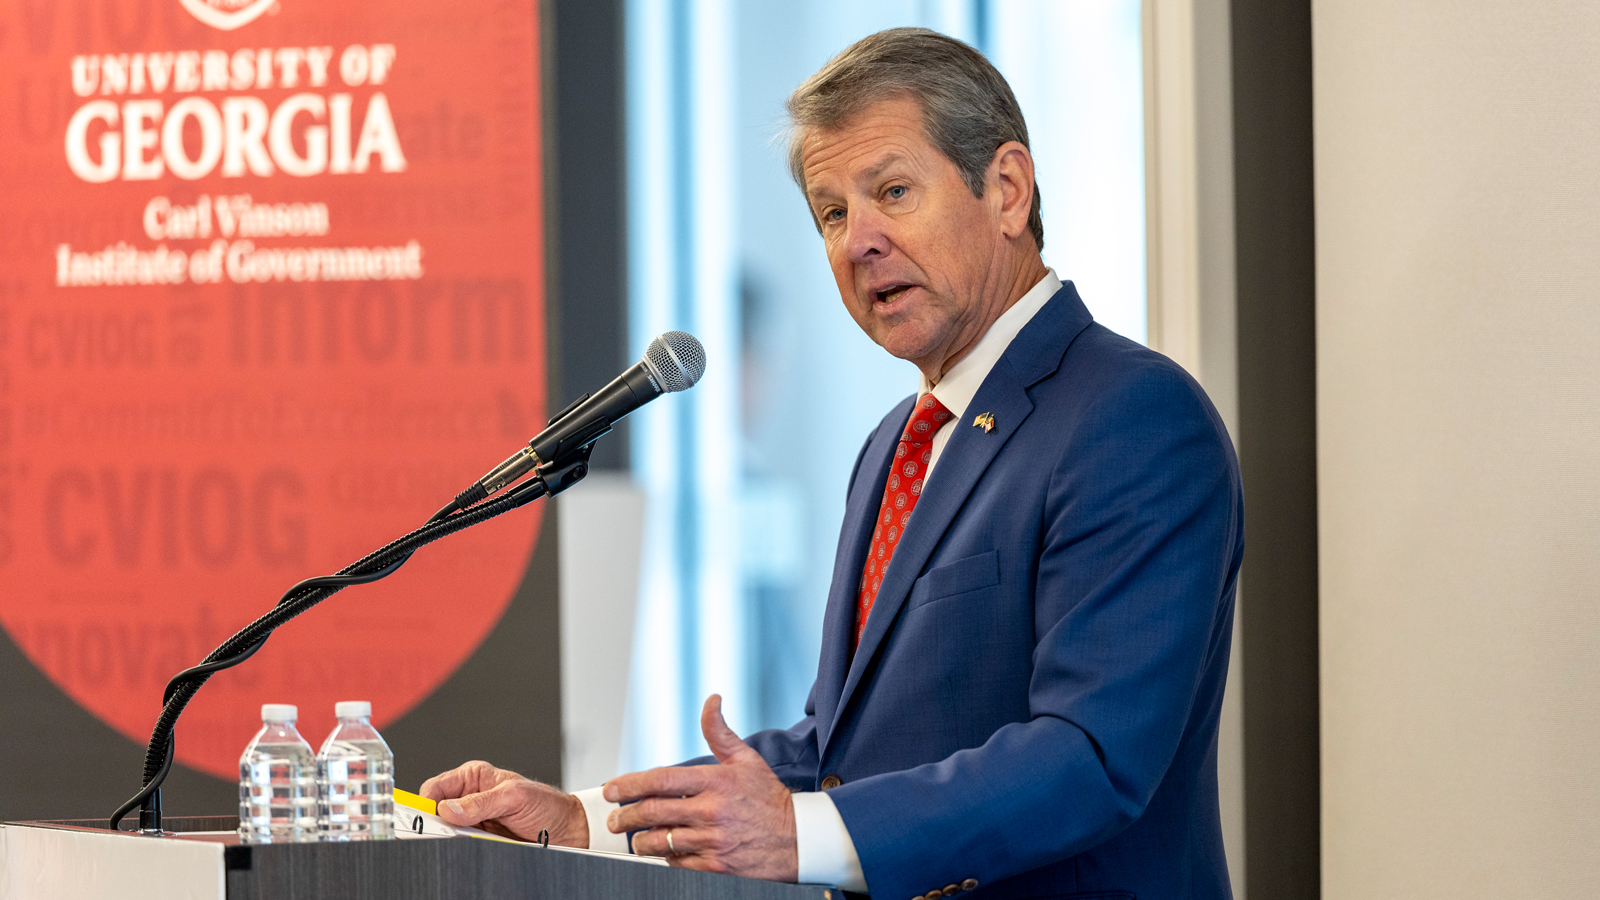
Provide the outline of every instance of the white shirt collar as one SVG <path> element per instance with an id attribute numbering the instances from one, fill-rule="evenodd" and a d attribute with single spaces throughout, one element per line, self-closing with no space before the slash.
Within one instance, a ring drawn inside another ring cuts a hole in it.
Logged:
<path id="1" fill-rule="evenodd" d="M 979 388 L 1017 334 L 1063 285 L 1053 268 L 1047 268 L 1044 278 L 1001 315 L 972 349 L 947 371 L 936 386 L 930 385 L 925 376 L 920 377 L 919 397 L 931 392 L 953 415 L 954 420 L 961 419 Z"/>

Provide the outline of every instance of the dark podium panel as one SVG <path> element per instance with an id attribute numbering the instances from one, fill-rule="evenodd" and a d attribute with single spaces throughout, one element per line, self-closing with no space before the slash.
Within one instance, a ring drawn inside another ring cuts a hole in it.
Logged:
<path id="1" fill-rule="evenodd" d="M 58 896 L 82 900 L 130 896 L 151 879 L 172 884 L 177 894 L 196 895 L 177 887 L 183 881 L 209 883 L 228 900 L 510 900 L 516 898 L 575 900 L 624 900 L 628 898 L 730 900 L 841 900 L 842 892 L 825 886 L 785 884 L 684 870 L 605 856 L 463 837 L 401 839 L 369 842 L 242 845 L 230 831 L 238 821 L 232 817 L 169 818 L 165 824 L 178 835 L 158 837 L 105 831 L 102 823 L 75 820 L 7 823 L 0 835 L 10 877 L 28 880 L 27 897 L 48 900 Z"/>

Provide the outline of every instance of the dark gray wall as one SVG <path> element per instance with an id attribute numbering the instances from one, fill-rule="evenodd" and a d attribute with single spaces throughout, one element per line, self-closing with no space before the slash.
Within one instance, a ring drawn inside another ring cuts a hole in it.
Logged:
<path id="1" fill-rule="evenodd" d="M 1243 658 L 1246 866 L 1249 900 L 1303 900 L 1319 896 L 1320 880 L 1315 342 L 1315 294 L 1310 5 L 1308 0 L 1232 0 L 1232 33 L 1240 442 L 1247 513 L 1247 545 L 1241 587 Z"/>
<path id="2" fill-rule="evenodd" d="M 547 31 L 547 136 L 548 184 L 553 226 L 550 231 L 552 334 L 553 409 L 560 409 L 570 400 L 601 387 L 637 358 L 643 347 L 628 347 L 625 184 L 624 49 L 623 12 L 621 0 L 546 0 L 546 16 L 555 26 Z M 596 469 L 626 469 L 628 464 L 627 420 L 597 445 L 591 462 Z"/>

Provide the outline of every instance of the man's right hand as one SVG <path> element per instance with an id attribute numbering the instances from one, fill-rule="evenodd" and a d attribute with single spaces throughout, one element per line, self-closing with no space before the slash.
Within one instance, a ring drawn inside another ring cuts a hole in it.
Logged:
<path id="1" fill-rule="evenodd" d="M 474 826 L 523 841 L 536 841 L 541 830 L 549 829 L 549 843 L 586 849 L 589 845 L 587 817 L 581 802 L 574 796 L 510 771 L 499 769 L 486 762 L 474 760 L 427 780 L 418 791 L 423 797 L 439 801 L 438 815 L 450 824 Z"/>

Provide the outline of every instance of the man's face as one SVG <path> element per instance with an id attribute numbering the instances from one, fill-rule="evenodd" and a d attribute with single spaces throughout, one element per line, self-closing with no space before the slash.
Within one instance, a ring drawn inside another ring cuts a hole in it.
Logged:
<path id="1" fill-rule="evenodd" d="M 820 226 L 830 264 L 845 305 L 861 329 L 893 355 L 913 362 L 935 379 L 978 340 L 1008 303 L 1009 272 L 1004 272 L 999 190 L 986 190 L 983 198 L 975 197 L 956 168 L 926 137 L 920 104 L 908 97 L 876 102 L 839 129 L 807 133 L 801 144 L 808 205 Z"/>

